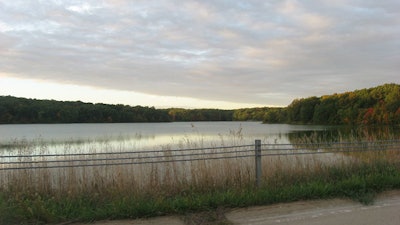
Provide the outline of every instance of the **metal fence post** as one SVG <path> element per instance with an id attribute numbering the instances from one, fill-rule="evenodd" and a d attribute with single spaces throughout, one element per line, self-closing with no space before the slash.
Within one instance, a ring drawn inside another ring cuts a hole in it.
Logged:
<path id="1" fill-rule="evenodd" d="M 262 173 L 261 166 L 261 140 L 255 140 L 255 161 L 256 183 L 256 187 L 260 187 L 261 185 L 261 171 Z"/>

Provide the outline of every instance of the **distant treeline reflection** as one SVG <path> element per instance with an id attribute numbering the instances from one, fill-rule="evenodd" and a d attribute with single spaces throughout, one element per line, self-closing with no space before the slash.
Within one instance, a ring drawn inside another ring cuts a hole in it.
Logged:
<path id="1" fill-rule="evenodd" d="M 120 105 L 100 104 L 85 103 L 80 101 L 73 102 L 69 101 L 41 100 L 21 98 L 9 96 L 0 96 L 0 124 L 32 123 L 116 123 L 139 122 L 159 122 L 192 121 L 262 121 L 267 123 L 346 125 L 373 125 L 382 124 L 391 125 L 400 124 L 400 84 L 386 84 L 378 87 L 337 94 L 315 97 L 296 99 L 286 107 L 272 107 L 250 108 L 230 110 L 212 109 L 184 109 L 180 108 L 158 109 L 151 107 Z"/>

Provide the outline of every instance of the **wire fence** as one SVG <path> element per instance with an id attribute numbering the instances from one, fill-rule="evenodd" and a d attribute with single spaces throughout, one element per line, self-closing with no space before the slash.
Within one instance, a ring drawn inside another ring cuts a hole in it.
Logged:
<path id="1" fill-rule="evenodd" d="M 0 171 L 23 170 L 48 169 L 57 168 L 88 167 L 114 166 L 169 163 L 216 160 L 228 159 L 251 158 L 256 158 L 256 163 L 261 162 L 260 157 L 288 156 L 330 154 L 335 153 L 368 152 L 374 151 L 379 152 L 391 150 L 400 151 L 400 140 L 362 141 L 347 142 L 313 143 L 283 144 L 262 144 L 260 140 L 256 140 L 255 144 L 201 148 L 173 149 L 167 149 L 153 150 L 109 152 L 77 153 L 53 154 L 34 154 L 0 155 Z"/>

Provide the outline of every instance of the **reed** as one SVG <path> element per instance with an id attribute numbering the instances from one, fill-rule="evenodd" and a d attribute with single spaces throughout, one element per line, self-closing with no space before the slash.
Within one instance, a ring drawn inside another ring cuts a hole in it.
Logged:
<path id="1" fill-rule="evenodd" d="M 358 153 L 351 153 L 300 155 L 282 155 L 262 158 L 263 183 L 260 188 L 255 187 L 254 158 L 239 157 L 247 153 L 238 152 L 234 159 L 203 160 L 171 162 L 152 164 L 137 164 L 102 166 L 10 170 L 0 171 L 1 186 L 0 191 L 0 224 L 19 223 L 48 223 L 74 220 L 89 221 L 103 219 L 113 219 L 147 217 L 169 214 L 183 214 L 225 207 L 239 207 L 307 199 L 341 197 L 350 197 L 366 203 L 370 203 L 375 192 L 393 188 L 400 188 L 400 155 L 398 149 Z M 19 155 L 27 155 L 38 152 L 43 155 L 49 153 L 45 143 L 21 141 L 17 143 Z M 194 140 L 185 139 L 180 142 L 179 148 L 186 149 L 207 147 L 203 140 Z M 232 132 L 232 140 L 221 139 L 221 146 L 245 144 L 240 132 Z M 168 146 L 163 146 L 157 158 L 168 161 L 177 154 Z M 91 155 L 89 156 L 69 156 L 69 166 L 75 166 L 79 163 L 72 160 L 103 156 Z M 83 150 L 71 144 L 65 144 L 63 152 L 83 152 Z M 102 141 L 107 148 L 117 152 L 123 150 L 127 146 L 113 147 L 106 141 Z M 320 139 L 305 137 L 297 143 L 314 143 Z M 21 161 L 31 162 L 32 158 L 21 158 Z M 96 148 L 89 148 L 89 152 L 96 153 Z M 38 166 L 33 162 L 23 166 Z M 108 160 L 113 159 L 114 155 L 106 155 Z M 211 153 L 203 150 L 198 153 L 206 154 Z M 351 137 L 358 140 L 363 137 Z M 41 163 L 43 167 L 49 164 Z M 116 164 L 120 161 L 115 159 Z"/>

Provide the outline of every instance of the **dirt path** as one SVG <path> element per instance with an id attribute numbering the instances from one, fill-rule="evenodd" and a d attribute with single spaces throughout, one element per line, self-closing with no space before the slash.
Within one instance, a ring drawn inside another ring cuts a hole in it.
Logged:
<path id="1" fill-rule="evenodd" d="M 366 206 L 356 202 L 348 200 L 336 199 L 330 200 L 308 201 L 280 204 L 262 207 L 253 207 L 246 209 L 242 209 L 234 210 L 226 214 L 226 217 L 235 224 L 260 225 L 278 224 L 293 225 L 315 225 L 319 224 L 330 225 L 348 224 L 357 225 L 398 225 L 400 220 L 400 191 L 391 191 L 381 195 L 375 200 L 374 204 Z"/>
<path id="2" fill-rule="evenodd" d="M 240 209 L 233 209 L 224 214 L 227 220 L 223 222 L 206 223 L 207 225 L 214 224 L 255 225 L 268 225 L 272 224 L 297 225 L 312 225 L 316 224 L 333 225 L 345 224 L 360 225 L 398 225 L 400 220 L 400 191 L 394 191 L 386 192 L 378 196 L 374 204 L 366 206 L 353 201 L 340 199 L 309 201 L 302 201 L 291 203 L 287 203 L 256 207 L 252 207 Z M 160 217 L 155 219 L 138 220 L 100 221 L 92 224 L 97 225 L 185 225 L 182 217 Z M 83 223 L 73 223 L 70 225 L 83 225 Z"/>

